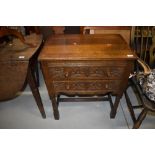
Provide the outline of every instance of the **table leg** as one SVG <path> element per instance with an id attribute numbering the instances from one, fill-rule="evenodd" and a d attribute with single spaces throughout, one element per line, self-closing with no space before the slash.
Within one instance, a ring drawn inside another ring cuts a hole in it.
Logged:
<path id="1" fill-rule="evenodd" d="M 58 105 L 56 99 L 56 95 L 51 95 L 50 99 L 51 99 L 52 102 L 53 112 L 55 120 L 59 120 L 59 116 Z"/>
<path id="2" fill-rule="evenodd" d="M 121 97 L 121 95 L 117 95 L 115 101 L 113 108 L 111 109 L 110 118 L 115 118 L 117 110 Z"/>
<path id="3" fill-rule="evenodd" d="M 27 76 L 28 83 L 31 89 L 33 95 L 35 99 L 40 112 L 43 118 L 46 118 L 46 116 L 42 102 L 39 91 L 37 85 L 37 84 L 34 73 L 30 67 L 28 70 L 28 78 Z"/>
<path id="4" fill-rule="evenodd" d="M 38 88 L 40 86 L 39 75 L 39 65 L 40 64 L 36 63 L 35 70 L 36 76 L 37 84 Z"/>

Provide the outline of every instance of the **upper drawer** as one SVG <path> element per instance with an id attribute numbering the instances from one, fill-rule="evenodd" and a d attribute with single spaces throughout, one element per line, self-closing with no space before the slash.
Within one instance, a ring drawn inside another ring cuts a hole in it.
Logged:
<path id="1" fill-rule="evenodd" d="M 124 67 L 123 66 L 119 67 L 118 66 L 116 67 L 112 66 L 108 67 L 104 66 L 90 66 L 68 67 L 56 67 L 52 66 L 54 67 L 48 67 L 49 74 L 52 78 L 54 80 L 59 80 L 82 79 L 120 79 L 122 76 L 124 71 Z"/>

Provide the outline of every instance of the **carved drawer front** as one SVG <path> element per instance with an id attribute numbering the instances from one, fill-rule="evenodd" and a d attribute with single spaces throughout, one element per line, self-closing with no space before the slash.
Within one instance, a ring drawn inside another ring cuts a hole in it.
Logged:
<path id="1" fill-rule="evenodd" d="M 108 77 L 114 79 L 112 78 L 120 79 L 121 77 L 121 80 L 124 73 L 124 68 L 122 67 L 108 67 L 107 69 L 107 73 Z"/>
<path id="2" fill-rule="evenodd" d="M 54 84 L 54 88 L 56 92 L 73 91 L 89 91 L 106 90 L 115 90 L 119 89 L 120 81 L 118 80 L 116 81 L 74 81 L 70 82 L 69 80 L 69 82 L 63 81 L 57 82 L 59 81 L 52 83 Z"/>
<path id="3" fill-rule="evenodd" d="M 119 79 L 123 74 L 123 68 L 121 67 L 106 67 L 102 66 L 92 67 L 85 67 L 81 66 L 83 67 L 50 67 L 49 69 L 49 73 L 51 77 L 52 75 L 52 79 L 56 80 L 71 79 L 111 79 L 111 78 L 115 79 Z"/>

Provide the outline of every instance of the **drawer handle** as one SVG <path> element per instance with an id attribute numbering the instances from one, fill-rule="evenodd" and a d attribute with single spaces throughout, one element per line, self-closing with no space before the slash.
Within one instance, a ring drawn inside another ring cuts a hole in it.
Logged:
<path id="1" fill-rule="evenodd" d="M 106 83 L 105 88 L 108 89 L 108 84 L 107 85 Z"/>
<path id="2" fill-rule="evenodd" d="M 107 76 L 110 77 L 110 73 L 111 72 L 107 71 Z"/>
<path id="3" fill-rule="evenodd" d="M 68 71 L 66 74 L 65 72 L 65 77 L 68 77 L 69 75 Z"/>
<path id="4" fill-rule="evenodd" d="M 69 84 L 68 86 L 67 84 L 66 89 L 69 90 L 70 88 Z"/>

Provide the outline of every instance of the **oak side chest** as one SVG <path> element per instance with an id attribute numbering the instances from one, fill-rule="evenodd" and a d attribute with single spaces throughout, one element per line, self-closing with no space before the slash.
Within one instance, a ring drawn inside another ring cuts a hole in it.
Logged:
<path id="1" fill-rule="evenodd" d="M 54 35 L 49 37 L 44 46 L 39 57 L 45 81 L 48 91 L 50 98 L 52 102 L 54 114 L 55 119 L 59 119 L 58 102 L 58 97 L 60 94 L 77 95 L 94 95 L 110 93 L 116 95 L 116 99 L 110 115 L 114 119 L 117 109 L 118 105 L 123 93 L 127 86 L 129 74 L 132 72 L 134 63 L 136 56 L 130 49 L 127 44 L 124 40 L 120 35 L 110 34 L 112 35 L 105 34 L 107 35 Z"/>

